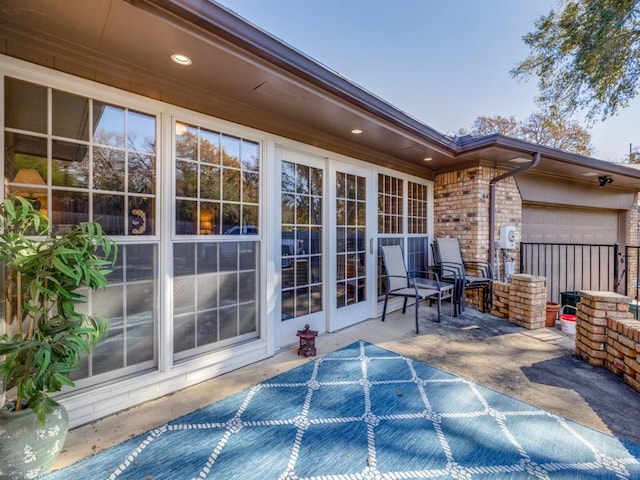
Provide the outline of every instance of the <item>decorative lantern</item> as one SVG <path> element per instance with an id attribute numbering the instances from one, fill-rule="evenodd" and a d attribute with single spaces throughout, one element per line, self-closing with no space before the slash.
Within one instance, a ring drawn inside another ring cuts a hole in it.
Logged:
<path id="1" fill-rule="evenodd" d="M 304 354 L 305 358 L 310 355 L 316 356 L 315 339 L 318 333 L 319 332 L 310 330 L 310 325 L 306 324 L 304 330 L 298 330 L 297 335 L 300 339 L 300 345 L 298 351 L 298 355 Z"/>

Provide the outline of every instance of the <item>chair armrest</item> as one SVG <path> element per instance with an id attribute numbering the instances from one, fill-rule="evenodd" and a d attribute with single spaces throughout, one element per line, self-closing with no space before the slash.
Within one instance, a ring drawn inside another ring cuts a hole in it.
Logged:
<path id="1" fill-rule="evenodd" d="M 492 279 L 492 272 L 491 267 L 488 262 L 474 261 L 464 261 L 465 266 L 469 266 L 482 276 L 488 278 Z"/>

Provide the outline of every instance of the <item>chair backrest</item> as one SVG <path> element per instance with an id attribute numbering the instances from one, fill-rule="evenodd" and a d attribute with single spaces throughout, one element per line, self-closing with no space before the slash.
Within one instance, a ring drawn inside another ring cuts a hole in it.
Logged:
<path id="1" fill-rule="evenodd" d="M 387 288 L 391 290 L 407 287 L 407 280 L 405 279 L 395 277 L 393 276 L 407 277 L 407 271 L 404 262 L 402 249 L 398 245 L 381 246 L 383 260 L 387 275 L 392 276 L 393 277 L 387 279 L 388 283 Z"/>
<path id="2" fill-rule="evenodd" d="M 463 261 L 459 241 L 457 238 L 452 238 L 449 237 L 445 238 L 435 238 L 434 242 L 437 255 L 438 262 L 445 263 L 451 263 L 463 265 Z"/>

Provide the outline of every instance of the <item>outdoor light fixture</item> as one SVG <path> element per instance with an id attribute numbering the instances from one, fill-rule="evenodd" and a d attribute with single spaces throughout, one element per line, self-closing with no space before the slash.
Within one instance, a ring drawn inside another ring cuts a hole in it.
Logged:
<path id="1" fill-rule="evenodd" d="M 423 161 L 428 162 L 432 161 L 434 159 L 431 157 L 425 157 L 423 160 Z"/>
<path id="2" fill-rule="evenodd" d="M 606 175 L 598 177 L 600 189 L 607 185 L 613 183 L 613 178 L 610 177 Z"/>
<path id="3" fill-rule="evenodd" d="M 192 61 L 189 57 L 183 54 L 175 53 L 171 55 L 171 60 L 180 65 L 182 65 L 186 66 L 191 65 Z"/>
<path id="4" fill-rule="evenodd" d="M 360 129 L 355 129 L 351 130 L 352 135 L 353 134 L 356 134 L 357 135 L 362 133 L 363 131 Z"/>

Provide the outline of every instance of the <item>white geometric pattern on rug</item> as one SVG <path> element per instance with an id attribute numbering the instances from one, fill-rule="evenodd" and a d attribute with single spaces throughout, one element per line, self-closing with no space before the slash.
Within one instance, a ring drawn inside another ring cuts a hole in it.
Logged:
<path id="1" fill-rule="evenodd" d="M 360 341 L 174 421 L 45 478 L 88 478 L 211 479 L 348 480 L 450 479 L 456 480 L 590 478 L 640 479 L 640 461 L 617 439 L 424 364 Z"/>

